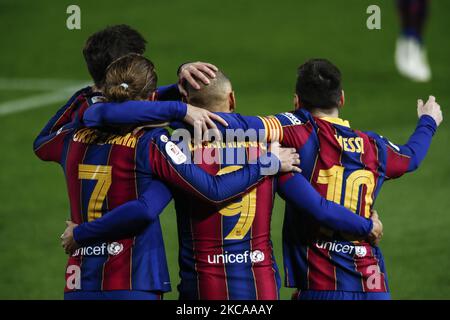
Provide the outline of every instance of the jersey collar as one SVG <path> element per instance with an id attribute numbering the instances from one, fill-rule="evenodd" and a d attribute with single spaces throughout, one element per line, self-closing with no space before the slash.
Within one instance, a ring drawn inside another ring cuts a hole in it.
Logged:
<path id="1" fill-rule="evenodd" d="M 321 117 L 320 119 L 324 120 L 331 123 L 346 127 L 350 128 L 350 125 L 349 121 L 341 119 L 342 118 L 328 117 Z"/>

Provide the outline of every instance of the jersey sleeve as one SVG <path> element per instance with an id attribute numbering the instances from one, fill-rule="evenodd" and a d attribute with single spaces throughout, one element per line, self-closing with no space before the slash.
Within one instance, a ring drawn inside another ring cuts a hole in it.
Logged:
<path id="1" fill-rule="evenodd" d="M 149 160 L 152 173 L 162 180 L 174 186 L 199 197 L 211 203 L 220 204 L 228 201 L 247 192 L 254 187 L 265 178 L 267 173 L 276 174 L 280 167 L 279 161 L 274 154 L 268 153 L 260 157 L 253 163 L 246 164 L 242 169 L 229 173 L 217 176 L 209 174 L 193 163 L 189 152 L 183 152 L 174 142 L 170 141 L 166 135 L 162 135 L 150 141 Z"/>
<path id="2" fill-rule="evenodd" d="M 158 87 L 156 92 L 157 94 L 157 100 L 162 101 L 178 101 L 182 100 L 182 97 L 178 88 L 178 84 L 173 84 L 169 85 Z"/>
<path id="3" fill-rule="evenodd" d="M 155 220 L 171 200 L 172 196 L 170 190 L 161 182 L 154 179 L 150 185 L 137 200 L 130 201 L 113 209 L 101 217 L 93 221 L 84 223 L 74 228 L 74 240 L 81 246 L 87 246 L 99 241 L 107 241 L 118 240 L 131 237 L 136 235 L 143 231 L 151 222 Z"/>
<path id="4" fill-rule="evenodd" d="M 177 101 L 127 101 L 120 103 L 96 103 L 86 110 L 83 115 L 83 122 L 88 127 L 96 127 L 108 125 L 135 125 L 156 122 L 163 122 L 175 120 L 183 120 L 187 111 L 187 106 L 185 103 Z"/>
<path id="5" fill-rule="evenodd" d="M 410 137 L 407 143 L 403 145 L 396 145 L 385 138 L 372 133 L 368 134 L 376 139 L 377 143 L 381 150 L 381 154 L 380 157 L 384 165 L 384 170 L 386 178 L 389 179 L 397 178 L 408 172 L 416 170 L 424 159 L 429 149 L 433 137 L 437 129 L 437 125 L 433 118 L 427 115 L 423 115 L 419 120 L 414 132 Z"/>
<path id="6" fill-rule="evenodd" d="M 91 88 L 87 87 L 75 93 L 67 102 L 64 106 L 59 109 L 53 117 L 52 117 L 41 131 L 34 141 L 33 148 L 36 155 L 42 160 L 60 162 L 61 156 L 64 138 L 69 131 L 76 126 L 77 119 L 72 116 L 83 103 L 84 97 L 83 93 Z"/>
<path id="7" fill-rule="evenodd" d="M 74 93 L 74 94 L 67 102 L 55 115 L 50 121 L 52 124 L 48 129 L 47 133 L 52 133 L 57 131 L 66 125 L 72 122 L 76 117 L 77 113 L 82 105 L 84 104 L 86 99 L 84 94 L 88 94 L 91 90 L 91 87 L 86 87 Z"/>
<path id="8" fill-rule="evenodd" d="M 217 113 L 228 122 L 229 127 L 224 128 L 218 124 L 222 130 L 227 129 L 241 129 L 246 130 L 253 129 L 258 131 L 258 137 L 263 139 L 268 142 L 273 142 L 277 141 L 286 147 L 292 147 L 300 150 L 308 140 L 314 128 L 310 119 L 307 115 L 299 116 L 298 113 L 285 112 L 269 116 L 245 116 L 238 114 L 227 114 Z"/>
<path id="9" fill-rule="evenodd" d="M 282 198 L 292 204 L 299 210 L 308 214 L 321 224 L 336 231 L 347 233 L 357 236 L 366 237 L 371 232 L 373 225 L 372 220 L 364 218 L 354 213 L 348 209 L 334 202 L 327 200 L 320 195 L 306 179 L 303 175 L 295 173 L 288 173 L 279 177 L 278 182 L 278 191 Z"/>
<path id="10" fill-rule="evenodd" d="M 312 122 L 312 116 L 307 112 L 302 110 L 298 110 L 294 112 L 286 112 L 277 114 L 273 117 L 280 123 L 278 124 L 282 126 L 282 133 L 280 139 L 282 145 L 286 147 L 291 147 L 300 150 L 306 143 L 309 139 L 314 130 L 313 120 Z"/>

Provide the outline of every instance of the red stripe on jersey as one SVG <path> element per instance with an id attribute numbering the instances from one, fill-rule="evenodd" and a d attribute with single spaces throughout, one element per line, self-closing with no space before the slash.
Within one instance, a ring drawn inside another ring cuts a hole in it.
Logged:
<path id="1" fill-rule="evenodd" d="M 319 153 L 314 170 L 311 177 L 311 182 L 314 187 L 323 197 L 327 197 L 327 193 L 328 185 L 317 183 L 320 170 L 327 170 L 336 165 L 341 165 L 341 156 L 342 150 L 335 137 L 335 128 L 329 123 L 318 119 L 317 123 L 319 126 L 318 134 L 319 142 Z M 308 268 L 308 285 L 310 289 L 317 290 L 336 290 L 336 273 L 334 264 L 332 263 L 330 254 L 328 250 L 317 248 L 313 243 L 313 247 L 309 247 L 307 252 Z"/>
<path id="2" fill-rule="evenodd" d="M 386 287 L 384 274 L 380 272 L 379 262 L 373 254 L 372 247 L 367 243 L 361 243 L 356 245 L 365 248 L 365 257 L 355 257 L 355 265 L 358 272 L 361 273 L 361 277 L 362 287 L 364 292 L 386 292 Z"/>
<path id="3" fill-rule="evenodd" d="M 54 132 L 58 130 L 63 126 L 68 123 L 73 122 L 71 121 L 75 119 L 75 114 L 79 107 L 81 106 L 85 108 L 88 106 L 88 102 L 84 93 L 79 94 L 72 103 L 63 113 L 55 123 L 52 127 L 50 133 Z"/>
<path id="4" fill-rule="evenodd" d="M 308 140 L 310 136 L 314 129 L 312 124 L 310 122 L 301 125 L 283 126 L 283 146 L 288 147 L 293 147 L 297 149 L 301 148 Z"/>
<path id="5" fill-rule="evenodd" d="M 328 250 L 315 247 L 313 243 L 313 245 L 307 247 L 308 273 L 308 288 L 312 290 L 336 290 L 336 279 L 335 268 L 331 261 L 331 258 Z"/>
<path id="6" fill-rule="evenodd" d="M 129 201 L 137 199 L 136 181 L 135 172 L 135 153 L 136 149 L 118 145 L 113 145 L 111 148 L 108 165 L 112 166 L 112 183 L 107 195 L 109 208 L 111 210 Z M 118 290 L 131 289 L 132 247 L 135 238 L 116 241 L 124 247 L 118 255 L 110 255 L 104 265 L 103 270 L 102 290 Z"/>
<path id="7" fill-rule="evenodd" d="M 199 192 L 186 180 L 175 170 L 171 163 L 159 149 L 158 145 L 153 141 L 150 146 L 149 156 L 149 160 L 150 166 L 154 174 L 163 180 L 171 183 L 171 185 L 176 185 L 179 189 L 183 189 L 192 194 L 196 194 L 201 198 L 205 198 L 205 196 Z M 196 152 L 202 152 L 203 149 L 196 149 Z M 194 161 L 197 161 L 197 158 L 193 157 Z M 207 152 L 203 154 L 209 154 Z M 211 167 L 214 168 L 214 166 Z"/>
<path id="8" fill-rule="evenodd" d="M 72 291 L 77 289 L 81 289 L 81 273 L 82 255 L 75 256 L 77 257 L 70 256 L 67 263 L 66 267 L 64 292 L 72 292 Z"/>
<path id="9" fill-rule="evenodd" d="M 47 161 L 51 161 L 60 162 L 62 156 L 62 152 L 64 147 L 64 141 L 67 135 L 68 130 L 64 131 L 66 132 L 62 132 L 56 135 L 51 139 L 47 141 L 42 144 L 35 150 L 35 154 L 42 160 Z"/>
<path id="10" fill-rule="evenodd" d="M 410 158 L 397 152 L 389 146 L 386 147 L 387 152 L 386 167 L 386 173 L 387 178 L 395 178 L 399 177 L 405 173 L 408 169 L 410 161 Z"/>
<path id="11" fill-rule="evenodd" d="M 68 146 L 67 153 L 65 168 L 67 186 L 71 209 L 71 219 L 74 223 L 79 224 L 83 223 L 83 218 L 81 206 L 81 181 L 79 178 L 79 173 L 78 164 L 82 163 L 86 152 L 88 147 L 88 145 L 78 142 L 70 141 Z"/>
<path id="12" fill-rule="evenodd" d="M 194 249 L 195 261 L 197 261 L 196 267 L 198 278 L 198 291 L 199 299 L 212 300 L 229 300 L 228 291 L 226 270 L 223 261 L 213 261 L 216 263 L 210 263 L 215 259 L 219 260 L 218 256 L 224 254 L 223 247 L 223 238 L 222 215 L 218 213 L 210 214 L 218 209 L 204 202 L 199 202 L 198 207 L 197 214 L 191 217 L 192 225 L 192 237 L 194 240 Z M 210 174 L 216 174 L 220 169 L 219 164 L 213 164 L 207 165 L 203 163 L 198 166 Z M 218 150 L 205 149 L 200 148 L 193 152 L 203 152 L 201 156 L 211 154 L 213 157 Z"/>
<path id="13" fill-rule="evenodd" d="M 264 255 L 264 260 L 261 262 L 252 263 L 252 267 L 257 295 L 257 300 L 278 300 L 278 290 L 276 278 L 276 273 L 273 267 L 272 259 L 273 255 L 271 244 L 268 242 L 270 238 L 270 224 L 273 205 L 274 185 L 273 187 L 274 179 L 267 179 L 257 187 L 256 194 L 256 214 L 251 229 L 251 251 L 260 250 Z"/>
<path id="14" fill-rule="evenodd" d="M 67 150 L 67 154 L 65 166 L 66 180 L 71 210 L 71 221 L 77 224 L 83 223 L 83 218 L 81 208 L 81 181 L 78 176 L 78 164 L 82 162 L 87 150 L 87 145 L 81 143 L 70 141 Z M 80 270 L 82 262 L 82 255 L 78 255 L 74 257 L 70 256 L 67 264 L 65 277 L 66 283 L 64 291 L 67 292 L 74 290 L 74 281 L 81 281 L 81 272 Z M 80 272 L 78 280 L 74 278 L 76 272 Z M 71 288 L 67 288 L 69 283 L 71 283 Z"/>
<path id="15" fill-rule="evenodd" d="M 376 268 L 376 272 L 378 272 L 378 274 L 374 274 L 373 272 L 372 276 L 376 278 L 370 278 L 369 278 L 367 282 L 368 286 L 370 285 L 371 286 L 375 285 L 375 287 L 378 286 L 378 281 L 377 283 L 378 279 L 380 281 L 380 285 L 379 289 L 375 288 L 370 290 L 372 292 L 376 291 L 379 292 L 386 292 L 388 291 L 385 274 L 381 272 L 381 268 L 379 266 L 379 262 L 375 255 L 374 254 L 373 249 L 374 248 L 370 247 L 371 251 L 371 256 L 376 260 L 376 264 L 378 268 Z M 379 279 L 377 278 L 375 277 L 380 276 L 379 277 Z"/>

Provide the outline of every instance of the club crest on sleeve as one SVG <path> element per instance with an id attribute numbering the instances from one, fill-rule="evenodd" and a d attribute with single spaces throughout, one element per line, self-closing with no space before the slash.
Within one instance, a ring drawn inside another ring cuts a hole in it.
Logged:
<path id="1" fill-rule="evenodd" d="M 186 156 L 176 144 L 170 141 L 165 145 L 165 150 L 167 154 L 172 160 L 174 163 L 178 165 L 183 163 L 186 162 L 187 158 Z"/>
<path id="2" fill-rule="evenodd" d="M 92 97 L 91 98 L 91 104 L 94 104 L 99 102 L 103 102 L 103 100 L 104 100 L 102 96 L 94 96 Z"/>
<path id="3" fill-rule="evenodd" d="M 160 138 L 161 141 L 165 143 L 167 143 L 169 140 L 167 136 L 165 135 L 161 135 Z"/>

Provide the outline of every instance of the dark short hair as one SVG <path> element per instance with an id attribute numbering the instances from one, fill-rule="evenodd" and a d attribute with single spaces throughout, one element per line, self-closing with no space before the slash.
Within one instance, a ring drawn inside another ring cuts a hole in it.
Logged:
<path id="1" fill-rule="evenodd" d="M 139 32 L 124 24 L 119 25 L 109 26 L 108 27 L 91 35 L 87 40 L 83 49 L 83 54 L 90 74 L 97 86 L 102 87 L 104 83 L 106 71 L 107 67 L 115 60 L 129 53 L 144 54 L 146 47 L 146 41 Z"/>
<path id="2" fill-rule="evenodd" d="M 306 109 L 319 108 L 329 109 L 338 106 L 342 94 L 341 73 L 339 69 L 329 61 L 325 59 L 310 59 L 298 68 L 296 88 L 296 92 L 299 97 L 303 105 Z"/>

